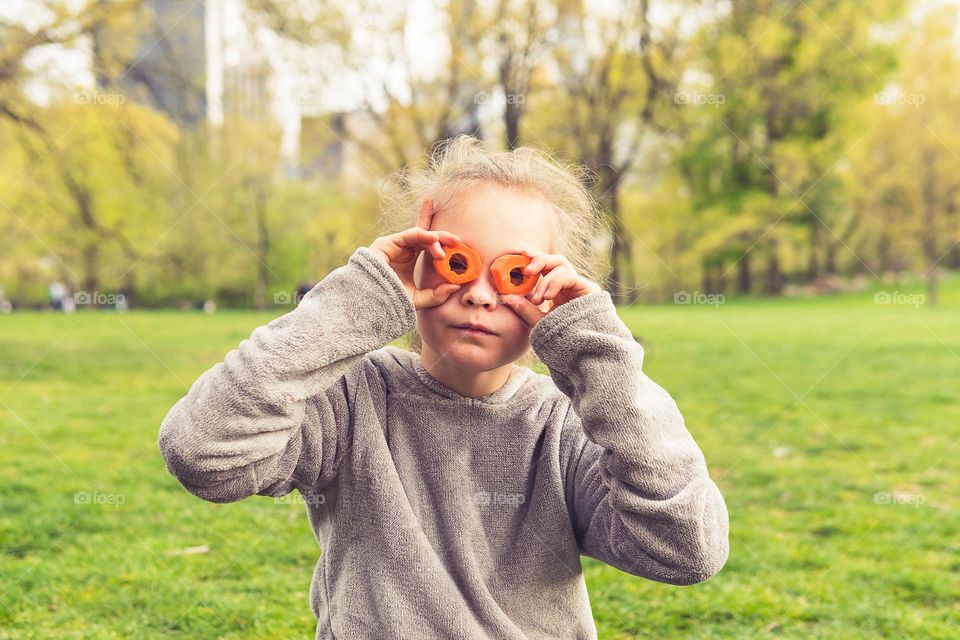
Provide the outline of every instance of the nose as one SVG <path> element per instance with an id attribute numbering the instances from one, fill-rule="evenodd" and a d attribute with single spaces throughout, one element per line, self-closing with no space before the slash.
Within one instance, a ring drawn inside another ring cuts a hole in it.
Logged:
<path id="1" fill-rule="evenodd" d="M 496 306 L 498 292 L 492 280 L 492 276 L 488 272 L 475 279 L 463 285 L 464 290 L 462 296 L 463 303 L 473 306 L 480 306 L 492 308 Z"/>

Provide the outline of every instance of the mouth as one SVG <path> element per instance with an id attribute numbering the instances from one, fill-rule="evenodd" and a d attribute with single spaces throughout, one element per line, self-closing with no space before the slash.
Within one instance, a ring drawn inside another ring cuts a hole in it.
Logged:
<path id="1" fill-rule="evenodd" d="M 496 334 L 482 325 L 476 324 L 463 324 L 461 325 L 454 325 L 454 328 L 468 335 L 484 335 L 495 336 Z"/>

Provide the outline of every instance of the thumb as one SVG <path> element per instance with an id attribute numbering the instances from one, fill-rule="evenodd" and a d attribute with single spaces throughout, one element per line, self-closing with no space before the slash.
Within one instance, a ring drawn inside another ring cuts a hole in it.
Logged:
<path id="1" fill-rule="evenodd" d="M 417 309 L 436 306 L 443 303 L 454 293 L 460 288 L 459 284 L 446 283 L 431 289 L 419 289 L 415 291 L 416 301 L 415 306 Z"/>
<path id="2" fill-rule="evenodd" d="M 546 314 L 524 296 L 516 295 L 500 295 L 501 302 L 509 307 L 521 317 L 521 319 L 531 327 L 535 326 Z"/>

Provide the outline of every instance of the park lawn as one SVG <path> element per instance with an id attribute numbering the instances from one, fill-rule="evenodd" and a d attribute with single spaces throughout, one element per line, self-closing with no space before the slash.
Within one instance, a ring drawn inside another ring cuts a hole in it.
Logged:
<path id="1" fill-rule="evenodd" d="M 584 564 L 600 638 L 953 638 L 960 627 L 960 455 L 960 276 L 945 282 L 940 307 L 874 304 L 873 292 L 789 300 L 729 299 L 720 305 L 656 305 L 621 309 L 621 315 L 646 348 L 645 371 L 674 396 L 727 501 L 731 517 L 731 555 L 724 570 L 705 583 L 682 588 L 637 578 L 587 558 Z M 279 500 L 261 496 L 221 506 L 192 497 L 166 472 L 156 444 L 160 420 L 200 373 L 219 361 L 255 328 L 283 311 L 271 313 L 219 312 L 211 316 L 177 312 L 83 313 L 16 313 L 0 319 L 0 638 L 313 638 L 315 623 L 308 604 L 309 582 L 318 551 L 298 495 Z M 900 292 L 920 292 L 915 286 L 899 285 Z M 202 553 L 176 552 L 206 546 Z"/>

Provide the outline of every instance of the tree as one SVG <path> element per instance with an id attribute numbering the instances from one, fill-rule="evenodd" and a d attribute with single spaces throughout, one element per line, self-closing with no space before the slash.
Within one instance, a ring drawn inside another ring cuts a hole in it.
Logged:
<path id="1" fill-rule="evenodd" d="M 695 111 L 688 126 L 689 142 L 678 162 L 695 195 L 695 210 L 711 216 L 726 231 L 724 240 L 704 248 L 704 270 L 714 268 L 721 283 L 732 269 L 738 269 L 737 290 L 745 293 L 754 289 L 752 259 L 757 252 L 764 260 L 763 292 L 779 295 L 785 283 L 784 260 L 791 245 L 795 271 L 814 278 L 825 268 L 834 268 L 831 253 L 837 243 L 846 244 L 836 230 L 843 207 L 837 204 L 839 186 L 833 169 L 863 131 L 846 116 L 861 97 L 873 94 L 883 86 L 895 62 L 892 48 L 873 39 L 871 29 L 877 24 L 895 19 L 903 7 L 897 0 L 866 4 L 848 1 L 814 0 L 799 3 L 776 0 L 733 0 L 729 11 L 716 22 L 704 26 L 699 35 L 700 67 L 705 75 L 701 104 L 691 101 Z M 807 241 L 798 243 L 794 230 L 806 227 Z M 729 247 L 736 247 L 739 257 L 730 264 Z M 807 265 L 799 264 L 806 247 Z"/>
<path id="2" fill-rule="evenodd" d="M 860 110 L 863 119 L 874 123 L 854 155 L 846 178 L 859 215 L 871 223 L 863 226 L 862 239 L 875 254 L 880 269 L 904 269 L 911 266 L 920 267 L 926 281 L 928 302 L 936 305 L 938 296 L 938 268 L 943 265 L 957 267 L 957 248 L 960 244 L 960 177 L 960 136 L 955 125 L 956 114 L 960 111 L 960 92 L 954 79 L 960 76 L 960 58 L 953 44 L 951 25 L 956 24 L 960 14 L 956 8 L 947 6 L 926 15 L 916 27 L 908 30 L 902 44 L 902 63 L 895 83 L 884 92 L 878 94 Z"/>
<path id="3" fill-rule="evenodd" d="M 568 152 L 593 171 L 597 179 L 589 185 L 609 216 L 613 236 L 610 245 L 610 275 L 614 299 L 620 304 L 632 303 L 629 293 L 635 281 L 630 233 L 624 223 L 620 194 L 624 178 L 636 167 L 645 144 L 653 144 L 669 133 L 675 110 L 673 97 L 678 76 L 679 43 L 675 23 L 656 30 L 650 24 L 650 3 L 646 0 L 624 0 L 599 13 L 580 3 L 563 13 L 561 24 L 562 35 L 554 54 L 556 79 L 551 91 L 544 93 L 539 114 L 548 114 L 537 129 L 537 137 L 546 141 L 551 147 Z"/>

